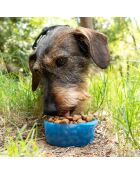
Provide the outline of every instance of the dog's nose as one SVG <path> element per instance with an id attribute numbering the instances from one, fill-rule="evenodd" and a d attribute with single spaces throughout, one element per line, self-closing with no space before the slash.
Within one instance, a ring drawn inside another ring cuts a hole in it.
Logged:
<path id="1" fill-rule="evenodd" d="M 58 112 L 57 107 L 55 102 L 55 98 L 52 92 L 52 88 L 51 83 L 47 78 L 48 82 L 47 80 L 46 85 L 44 89 L 44 105 L 43 114 L 46 115 L 54 116 L 58 115 Z"/>
<path id="2" fill-rule="evenodd" d="M 54 116 L 58 115 L 58 112 L 56 108 L 55 103 L 51 102 L 45 102 L 44 111 L 44 113 L 42 114 L 47 115 Z"/>
<path id="3" fill-rule="evenodd" d="M 54 116 L 58 115 L 58 113 L 55 107 L 51 105 L 48 105 L 44 110 L 44 115 L 47 115 Z"/>

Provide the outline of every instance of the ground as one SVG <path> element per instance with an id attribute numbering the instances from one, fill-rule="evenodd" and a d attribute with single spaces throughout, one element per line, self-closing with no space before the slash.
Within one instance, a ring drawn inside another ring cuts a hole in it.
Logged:
<path id="1" fill-rule="evenodd" d="M 96 128 L 95 134 L 95 138 L 93 143 L 84 147 L 70 147 L 64 148 L 53 146 L 47 144 L 45 138 L 42 139 L 38 141 L 38 144 L 42 152 L 45 156 L 56 157 L 105 157 L 114 156 L 118 156 L 117 143 L 115 136 L 109 136 L 109 131 L 107 128 L 106 119 L 103 119 L 98 125 Z"/>
<path id="2" fill-rule="evenodd" d="M 57 157 L 107 157 L 128 156 L 140 156 L 140 151 L 131 151 L 125 148 L 125 147 L 122 141 L 121 143 L 121 147 L 120 148 L 119 143 L 117 137 L 113 132 L 113 128 L 110 123 L 112 121 L 108 118 L 110 117 L 103 116 L 103 117 L 98 118 L 99 121 L 95 131 L 95 138 L 93 142 L 93 143 L 83 147 L 70 147 L 64 148 L 60 147 L 52 146 L 48 144 L 45 138 L 43 125 L 41 120 L 41 124 L 38 124 L 38 134 L 36 140 L 39 151 L 39 152 L 31 154 L 24 151 L 15 153 L 15 152 L 10 156 L 36 156 Z M 17 132 L 14 126 L 10 123 L 9 125 L 1 127 L 0 136 L 0 154 L 7 156 L 7 151 L 6 147 L 3 151 L 3 146 L 6 141 L 8 135 L 7 131 L 10 130 L 9 135 L 10 133 L 10 137 L 16 137 Z M 28 118 L 24 119 L 20 119 L 21 128 L 23 126 L 23 122 L 28 128 L 28 132 L 26 127 L 26 132 L 22 134 L 22 139 L 26 139 L 31 128 L 35 122 L 37 122 L 38 121 L 33 118 Z M 15 147 L 15 143 L 14 145 L 10 146 L 12 152 Z M 22 141 L 22 145 L 24 144 Z M 12 144 L 11 141 L 10 144 Z M 34 151 L 33 148 L 32 151 Z"/>

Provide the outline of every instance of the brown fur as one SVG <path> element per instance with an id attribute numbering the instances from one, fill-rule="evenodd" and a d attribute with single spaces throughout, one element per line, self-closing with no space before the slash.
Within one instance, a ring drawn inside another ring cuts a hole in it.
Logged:
<path id="1" fill-rule="evenodd" d="M 107 43 L 107 39 L 105 35 L 96 31 L 90 29 L 82 28 L 74 29 L 70 27 L 66 26 L 56 26 L 47 33 L 38 43 L 36 48 L 29 58 L 29 66 L 31 70 L 32 74 L 32 88 L 34 92 L 36 90 L 40 82 L 42 82 L 44 89 L 44 114 L 60 114 L 69 111 L 76 111 L 88 97 L 88 95 L 86 92 L 85 78 L 87 73 L 90 66 L 93 62 L 100 68 L 106 68 L 109 63 L 109 53 Z"/>
<path id="2" fill-rule="evenodd" d="M 55 89 L 54 87 L 53 93 L 55 97 L 56 105 L 58 106 L 58 110 L 61 112 L 62 111 L 66 111 L 70 109 L 68 108 L 72 108 L 79 105 L 80 102 L 81 104 L 81 101 L 85 101 L 88 97 L 88 95 L 85 90 L 85 88 L 83 88 L 80 84 L 79 86 L 73 85 L 70 87 L 71 86 L 65 87 L 60 87 L 55 85 Z"/>

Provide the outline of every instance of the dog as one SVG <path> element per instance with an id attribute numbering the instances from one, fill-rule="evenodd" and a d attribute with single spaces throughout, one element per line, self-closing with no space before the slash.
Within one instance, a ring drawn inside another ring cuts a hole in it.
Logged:
<path id="1" fill-rule="evenodd" d="M 56 25 L 58 26 L 45 27 L 39 35 L 32 46 L 33 50 L 29 57 L 29 67 L 31 71 L 32 75 L 32 90 L 35 91 L 40 83 L 43 87 L 43 96 L 44 104 L 43 114 L 52 116 L 57 115 L 64 115 L 72 114 L 79 106 L 84 101 L 89 97 L 86 91 L 85 79 L 91 64 L 94 64 L 100 68 L 105 69 L 109 65 L 110 59 L 107 38 L 104 34 L 91 29 L 80 27 L 75 29 L 67 25 Z"/>

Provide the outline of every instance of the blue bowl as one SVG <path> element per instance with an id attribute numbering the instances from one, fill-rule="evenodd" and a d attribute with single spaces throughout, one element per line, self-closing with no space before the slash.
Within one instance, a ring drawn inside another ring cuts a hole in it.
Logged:
<path id="1" fill-rule="evenodd" d="M 68 147 L 73 146 L 77 147 L 84 146 L 93 142 L 94 138 L 94 134 L 96 125 L 97 125 L 98 121 L 96 119 L 90 122 L 81 123 L 75 124 L 62 124 L 49 122 L 45 120 L 44 123 L 45 133 L 46 139 L 48 143 L 49 144 L 54 146 L 63 147 Z"/>

